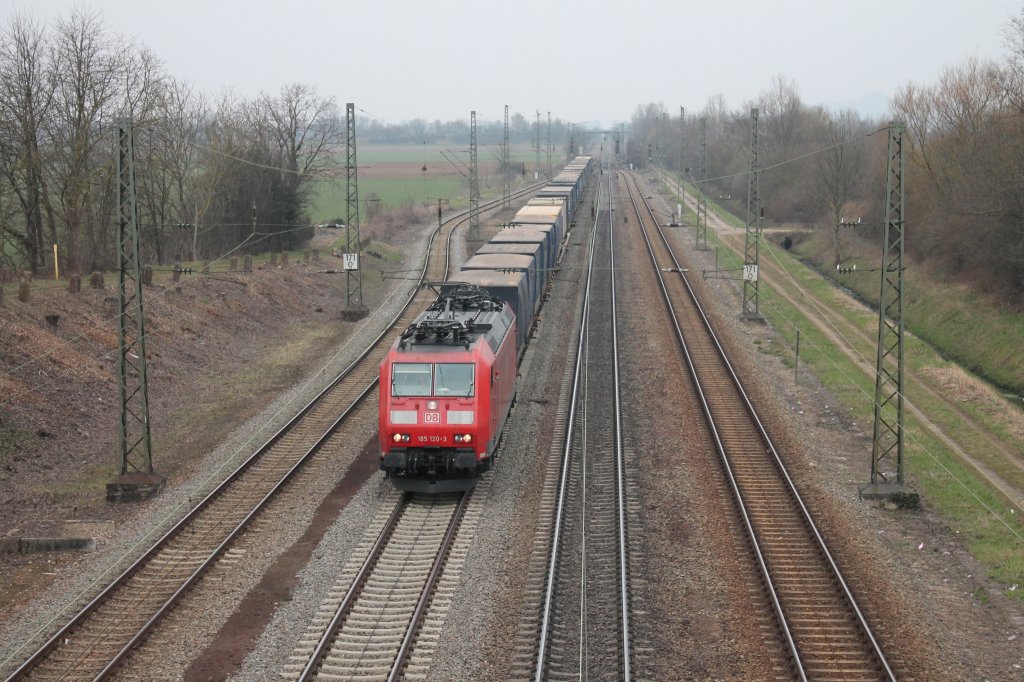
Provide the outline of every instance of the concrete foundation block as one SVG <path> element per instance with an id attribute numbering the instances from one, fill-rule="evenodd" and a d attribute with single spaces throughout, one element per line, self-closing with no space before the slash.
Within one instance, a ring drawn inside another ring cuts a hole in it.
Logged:
<path id="1" fill-rule="evenodd" d="M 134 502 L 148 499 L 158 494 L 162 491 L 166 484 L 166 478 L 156 473 L 144 473 L 135 472 L 121 475 L 106 485 L 106 498 L 108 503 Z"/>
<path id="2" fill-rule="evenodd" d="M 10 537 L 0 539 L 0 554 L 23 554 L 71 550 L 91 550 L 95 548 L 95 539 L 90 537 L 55 538 L 51 537 Z"/>

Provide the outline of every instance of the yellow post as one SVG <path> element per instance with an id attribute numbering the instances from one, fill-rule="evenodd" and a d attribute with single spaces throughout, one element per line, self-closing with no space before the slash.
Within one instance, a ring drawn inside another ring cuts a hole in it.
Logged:
<path id="1" fill-rule="evenodd" d="M 58 246 L 55 242 L 53 245 L 54 263 L 55 281 L 60 279 L 59 273 L 58 250 Z"/>

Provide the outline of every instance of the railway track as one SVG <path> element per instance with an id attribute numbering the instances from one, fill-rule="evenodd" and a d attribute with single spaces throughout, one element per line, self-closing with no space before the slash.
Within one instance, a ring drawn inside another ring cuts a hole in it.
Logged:
<path id="1" fill-rule="evenodd" d="M 779 674 L 786 679 L 896 680 L 894 673 L 761 422 L 744 391 L 695 296 L 651 208 L 645 202 L 633 176 L 625 173 L 627 189 L 668 311 L 700 401 L 760 573 L 768 604 L 785 644 L 784 656 L 793 669 Z"/>
<path id="2" fill-rule="evenodd" d="M 461 527 L 475 526 L 481 507 L 469 505 L 473 492 L 438 496 L 403 494 L 387 514 L 375 538 L 369 535 L 355 553 L 347 565 L 296 648 L 283 674 L 294 680 L 333 679 L 412 679 L 426 675 L 437 628 L 428 624 L 428 611 L 447 611 L 452 590 L 439 590 L 443 576 L 456 581 L 469 544 L 459 542 Z M 487 485 L 483 480 L 478 486 L 485 498 Z M 448 564 L 455 554 L 457 566 L 451 571 Z M 464 536 L 473 536 L 471 527 Z"/>
<path id="3" fill-rule="evenodd" d="M 394 680 L 426 671 L 421 661 L 411 672 L 406 668 L 426 615 L 468 509 L 471 492 L 445 495 L 402 495 L 390 512 L 372 544 L 355 553 L 366 557 L 361 561 L 350 561 L 297 648 L 283 674 L 297 680 L 370 678 Z"/>
<path id="4" fill-rule="evenodd" d="M 80 610 L 9 676 L 8 681 L 27 679 L 100 679 L 106 677 L 140 644 L 183 593 L 196 583 L 305 464 L 335 437 L 346 418 L 376 387 L 379 364 L 391 343 L 394 329 L 404 329 L 434 296 L 416 288 L 401 311 L 362 354 L 284 426 L 127 569 Z M 448 219 L 432 232 L 423 263 L 420 281 L 444 280 L 448 271 L 451 238 L 457 226 L 468 219 L 465 212 Z M 536 185 L 517 192 L 516 199 L 535 190 Z M 499 208 L 500 200 L 483 205 L 482 209 Z"/>
<path id="5" fill-rule="evenodd" d="M 615 297 L 615 259 L 609 211 L 599 211 L 593 230 L 579 344 L 556 502 L 549 559 L 533 675 L 535 679 L 632 679 L 630 630 L 629 565 L 627 549 L 625 471 L 620 402 Z"/>

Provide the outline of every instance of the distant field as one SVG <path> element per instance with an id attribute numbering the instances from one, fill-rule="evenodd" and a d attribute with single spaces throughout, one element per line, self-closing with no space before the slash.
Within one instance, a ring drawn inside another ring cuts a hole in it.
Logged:
<path id="1" fill-rule="evenodd" d="M 443 176 L 423 179 L 403 178 L 359 178 L 359 190 L 361 207 L 372 192 L 376 194 L 386 208 L 396 208 L 411 200 L 414 204 L 424 204 L 435 203 L 437 198 L 447 198 L 454 207 L 465 203 L 468 190 L 466 181 L 459 176 Z M 344 178 L 331 182 L 322 182 L 313 195 L 311 206 L 311 217 L 314 223 L 337 218 L 344 218 L 346 214 L 346 186 Z M 433 202 L 427 197 L 435 197 Z"/>
<path id="2" fill-rule="evenodd" d="M 360 145 L 357 152 L 359 194 L 361 203 L 374 192 L 385 208 L 397 208 L 410 201 L 415 205 L 431 204 L 439 198 L 448 199 L 452 207 L 464 206 L 468 200 L 468 179 L 462 173 L 468 174 L 469 157 L 468 143 L 462 147 L 435 145 Z M 312 221 L 317 222 L 344 217 L 346 210 L 346 180 L 342 171 L 337 177 L 319 182 L 313 191 L 310 210 Z M 478 147 L 478 161 L 482 195 L 489 195 L 489 186 L 498 183 L 495 178 L 500 152 L 500 146 L 482 145 Z M 530 173 L 536 156 L 531 148 L 513 147 L 511 151 L 512 162 L 525 162 Z M 454 164 L 446 159 L 442 151 L 455 160 Z M 344 159 L 338 159 L 339 168 L 344 166 Z M 546 164 L 543 155 L 540 163 Z"/>

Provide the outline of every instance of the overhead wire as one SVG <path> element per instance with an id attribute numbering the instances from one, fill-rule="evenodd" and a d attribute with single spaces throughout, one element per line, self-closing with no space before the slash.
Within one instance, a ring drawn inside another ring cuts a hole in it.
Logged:
<path id="1" fill-rule="evenodd" d="M 868 138 L 889 128 L 885 127 L 862 135 L 858 134 L 826 146 L 818 148 L 788 159 L 757 169 L 757 172 L 761 173 L 781 167 L 831 150 L 847 144 L 856 143 L 864 143 Z M 750 174 L 752 170 L 748 169 L 746 171 L 706 178 L 704 182 L 709 182 L 746 176 Z"/>
<path id="2" fill-rule="evenodd" d="M 206 152 L 224 157 L 252 167 L 284 173 L 302 177 L 318 178 L 323 177 L 323 173 L 309 173 L 293 169 L 263 163 L 237 156 L 228 152 L 197 141 L 184 138 L 160 129 L 142 125 L 135 129 L 163 136 L 167 139 L 172 139 Z"/>

